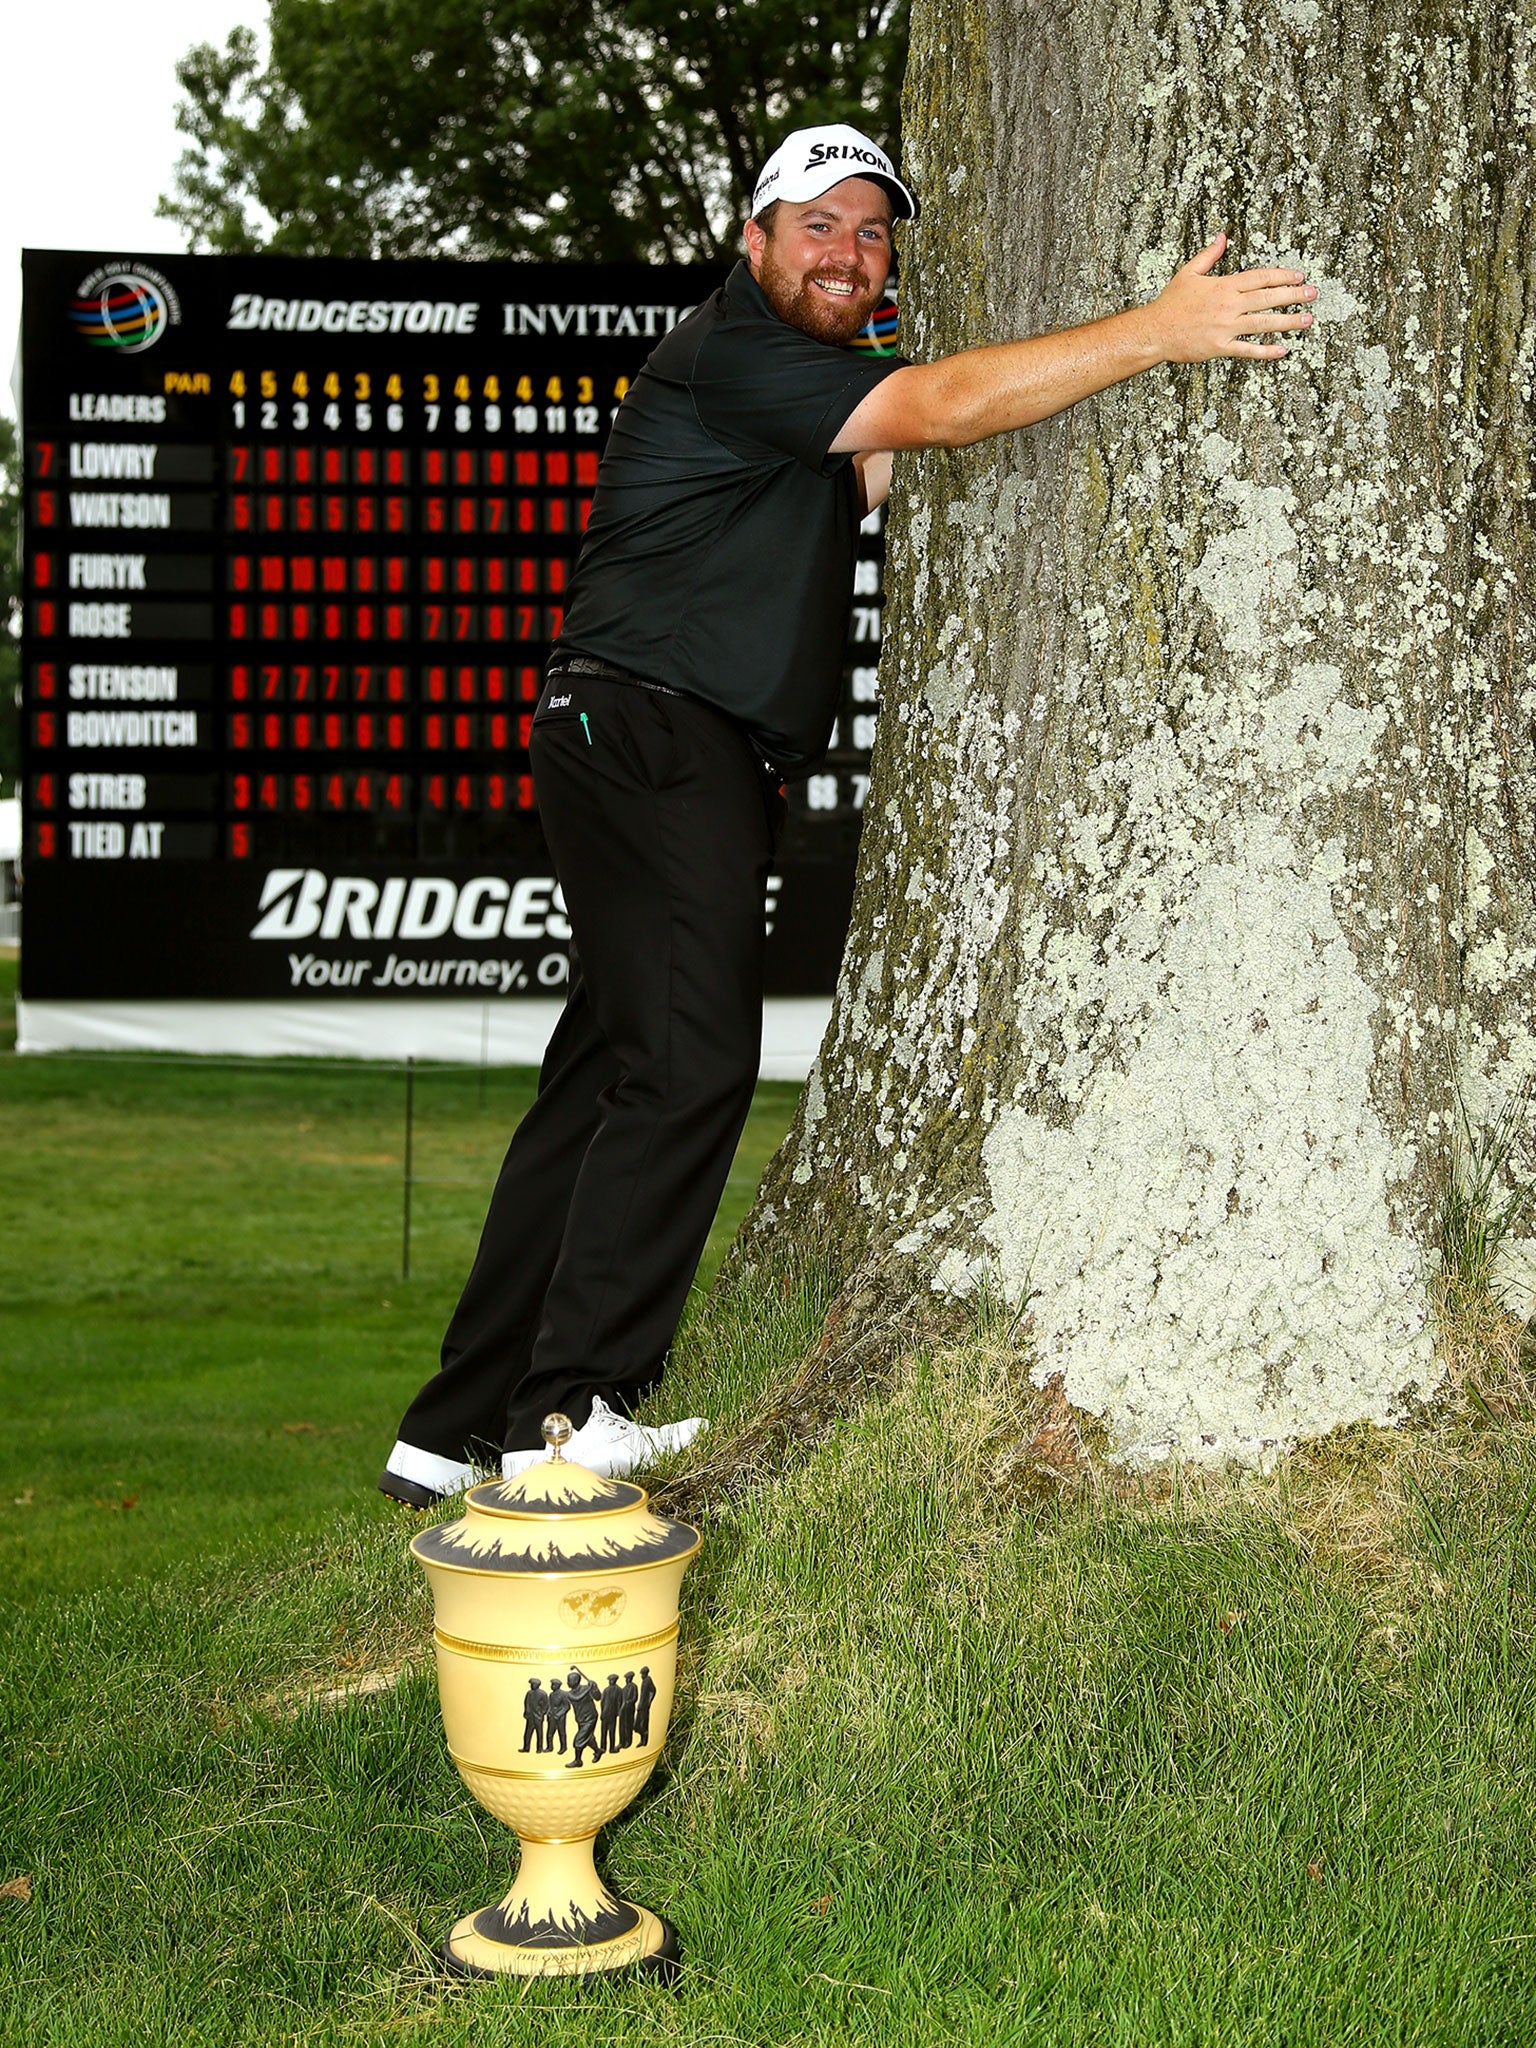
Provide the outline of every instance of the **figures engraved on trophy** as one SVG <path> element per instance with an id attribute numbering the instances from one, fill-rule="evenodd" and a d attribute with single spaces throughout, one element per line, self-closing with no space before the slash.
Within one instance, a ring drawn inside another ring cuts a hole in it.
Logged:
<path id="1" fill-rule="evenodd" d="M 544 1679 L 530 1676 L 523 1703 L 524 1719 L 523 1752 L 567 1754 L 567 1722 L 574 1727 L 567 1769 L 581 1769 L 589 1756 L 594 1761 L 649 1744 L 651 1712 L 658 1690 L 647 1665 L 623 1673 L 611 1672 L 602 1686 L 573 1664 L 564 1678 L 553 1677 L 546 1688 Z"/>

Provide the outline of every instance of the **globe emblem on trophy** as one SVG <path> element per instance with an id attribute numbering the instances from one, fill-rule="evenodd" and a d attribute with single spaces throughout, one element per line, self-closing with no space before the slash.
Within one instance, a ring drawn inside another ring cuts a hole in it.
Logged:
<path id="1" fill-rule="evenodd" d="M 444 1962 L 461 1976 L 675 1974 L 679 1958 L 675 1932 L 656 1913 L 617 1898 L 597 1875 L 593 1853 L 597 1831 L 632 1802 L 659 1760 L 673 1704 L 681 1580 L 701 1541 L 697 1530 L 654 1514 L 641 1487 L 596 1475 L 560 1456 L 572 1425 L 561 1415 L 543 1424 L 552 1455 L 516 1480 L 486 1483 L 468 1492 L 462 1518 L 421 1532 L 410 1545 L 433 1585 L 440 1704 L 450 1755 L 473 1796 L 520 1836 L 521 1857 L 514 1885 L 500 1900 L 458 1920 L 444 1944 Z"/>

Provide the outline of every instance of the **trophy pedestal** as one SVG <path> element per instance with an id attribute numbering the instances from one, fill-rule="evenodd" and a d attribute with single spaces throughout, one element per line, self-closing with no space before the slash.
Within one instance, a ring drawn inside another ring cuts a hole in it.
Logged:
<path id="1" fill-rule="evenodd" d="M 576 1841 L 526 1843 L 516 1884 L 503 1901 L 460 1919 L 444 1943 L 444 1961 L 457 1974 L 480 1977 L 503 1975 L 576 1977 L 653 1974 L 668 1982 L 678 1973 L 679 1949 L 675 1930 L 657 1915 L 614 1898 L 597 1878 L 592 1855 L 595 1836 Z"/>

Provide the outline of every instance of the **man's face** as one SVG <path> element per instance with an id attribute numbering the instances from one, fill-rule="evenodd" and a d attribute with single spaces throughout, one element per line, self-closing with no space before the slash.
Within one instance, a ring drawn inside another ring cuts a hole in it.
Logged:
<path id="1" fill-rule="evenodd" d="M 870 179 L 848 178 L 814 200 L 797 203 L 781 202 L 768 235 L 754 222 L 747 222 L 746 237 L 750 267 L 776 314 L 815 339 L 837 345 L 848 343 L 864 327 L 881 299 L 892 260 L 891 203 L 884 187 Z"/>

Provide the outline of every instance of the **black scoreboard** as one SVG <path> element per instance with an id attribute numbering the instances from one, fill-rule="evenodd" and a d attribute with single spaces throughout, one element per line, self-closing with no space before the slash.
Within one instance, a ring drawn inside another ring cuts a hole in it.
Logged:
<path id="1" fill-rule="evenodd" d="M 22 387 L 25 497 L 23 998 L 40 1001 L 552 995 L 565 984 L 568 928 L 538 819 L 526 745 L 544 662 L 556 638 L 609 423 L 652 345 L 721 280 L 718 270 L 210 257 L 137 259 L 35 250 L 24 255 Z M 874 529 L 861 539 L 843 702 L 825 767 L 790 791 L 791 811 L 768 904 L 770 993 L 829 993 L 842 949 L 876 708 L 882 545 Z"/>

